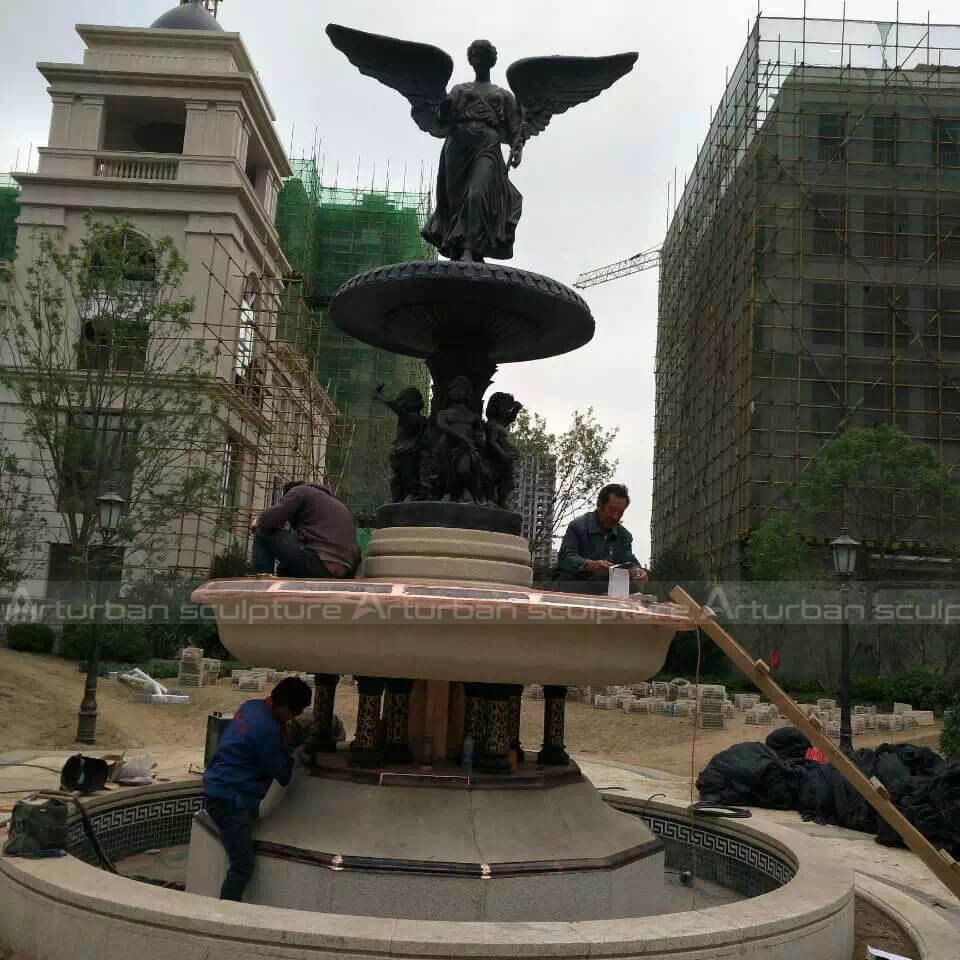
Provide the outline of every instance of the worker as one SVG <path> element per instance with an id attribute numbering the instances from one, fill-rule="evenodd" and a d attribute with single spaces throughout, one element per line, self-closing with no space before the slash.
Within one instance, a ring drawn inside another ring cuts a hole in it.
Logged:
<path id="1" fill-rule="evenodd" d="M 324 486 L 302 481 L 293 481 L 284 485 L 282 498 L 252 521 L 254 569 L 258 576 L 276 574 L 294 578 L 349 578 L 354 576 L 360 560 L 355 521 L 349 509 Z M 288 522 L 291 529 L 283 529 Z"/>
<path id="2" fill-rule="evenodd" d="M 253 872 L 255 863 L 253 831 L 258 816 L 260 804 L 274 779 L 283 787 L 291 782 L 294 762 L 290 747 L 290 734 L 296 719 L 312 701 L 312 690 L 301 678 L 287 677 L 280 681 L 266 699 L 250 699 L 241 705 L 226 728 L 211 763 L 203 777 L 206 810 L 219 829 L 229 864 L 220 892 L 220 899 L 240 901 Z"/>
<path id="3" fill-rule="evenodd" d="M 562 588 L 576 592 L 597 593 L 606 592 L 611 566 L 623 566 L 629 570 L 631 584 L 638 585 L 648 579 L 648 573 L 633 554 L 632 536 L 620 521 L 630 502 L 627 486 L 612 482 L 601 489 L 598 496 L 596 509 L 577 518 L 568 525 L 559 552 L 554 578 Z"/>

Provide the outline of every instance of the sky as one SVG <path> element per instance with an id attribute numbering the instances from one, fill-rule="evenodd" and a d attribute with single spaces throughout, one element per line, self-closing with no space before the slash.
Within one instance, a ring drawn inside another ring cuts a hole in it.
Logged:
<path id="1" fill-rule="evenodd" d="M 527 144 L 522 164 L 511 176 L 525 200 L 512 263 L 572 285 L 579 272 L 626 258 L 661 241 L 667 223 L 666 183 L 689 172 L 725 83 L 725 69 L 735 66 L 757 8 L 756 0 L 590 0 L 487 0 L 466 4 L 424 0 L 390 3 L 385 0 L 224 0 L 219 11 L 223 28 L 241 33 L 272 102 L 280 138 L 295 157 L 317 152 L 323 161 L 325 182 L 384 184 L 388 163 L 391 189 L 414 185 L 435 166 L 442 143 L 418 130 L 401 95 L 358 73 L 329 43 L 323 29 L 329 21 L 442 47 L 455 59 L 452 83 L 472 79 L 464 52 L 471 41 L 482 36 L 497 45 L 500 59 L 491 79 L 504 84 L 507 65 L 522 57 L 553 54 L 600 55 L 635 50 L 641 54 L 634 71 L 595 100 L 554 118 L 547 130 Z M 569 425 L 573 410 L 592 407 L 600 424 L 620 428 L 612 453 L 619 461 L 616 479 L 630 486 L 632 504 L 623 521 L 634 534 L 635 552 L 643 562 L 649 558 L 653 457 L 654 372 L 658 271 L 651 270 L 583 291 L 597 324 L 593 341 L 572 354 L 530 363 L 504 365 L 497 375 L 494 388 L 509 391 L 559 433 Z M 147 26 L 175 0 L 44 0 L 43 6 L 7 1 L 0 12 L 6 49 L 0 67 L 0 171 L 23 168 L 47 138 L 50 104 L 36 61 L 79 62 L 83 47 L 73 28 L 76 23 Z M 960 22 L 956 0 L 899 1 L 900 21 Z M 893 20 L 897 13 L 896 0 L 847 0 L 846 15 L 850 19 Z M 801 16 L 804 0 L 781 0 L 763 8 L 763 16 Z M 843 3 L 806 0 L 807 17 L 841 17 Z"/>

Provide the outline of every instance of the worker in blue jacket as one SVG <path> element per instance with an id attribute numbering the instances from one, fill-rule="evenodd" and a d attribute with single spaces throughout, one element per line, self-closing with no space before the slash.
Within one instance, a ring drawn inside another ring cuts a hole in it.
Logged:
<path id="1" fill-rule="evenodd" d="M 294 761 L 290 751 L 287 729 L 312 701 L 312 691 L 304 681 L 295 677 L 287 677 L 280 681 L 267 699 L 251 699 L 242 704 L 225 730 L 213 759 L 203 778 L 206 810 L 220 830 L 229 865 L 220 893 L 220 899 L 241 901 L 255 865 L 254 828 L 261 803 L 273 780 L 286 787 L 291 781 Z"/>

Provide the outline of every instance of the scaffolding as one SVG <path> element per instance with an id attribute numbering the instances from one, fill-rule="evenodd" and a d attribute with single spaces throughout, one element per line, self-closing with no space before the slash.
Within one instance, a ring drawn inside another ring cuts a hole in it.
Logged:
<path id="1" fill-rule="evenodd" d="M 173 424 L 164 432 L 163 467 L 146 493 L 139 494 L 141 505 L 192 478 L 206 477 L 207 500 L 178 516 L 167 515 L 158 528 L 141 530 L 120 556 L 124 580 L 137 581 L 169 568 L 195 580 L 208 578 L 215 558 L 231 552 L 248 557 L 251 520 L 281 497 L 284 484 L 293 480 L 321 483 L 338 492 L 343 473 L 329 463 L 328 450 L 349 451 L 348 426 L 297 347 L 313 317 L 296 278 L 272 275 L 262 263 L 238 261 L 219 238 L 212 235 L 209 248 L 192 267 L 204 280 L 187 329 L 169 325 L 140 338 L 140 361 L 129 362 L 137 349 L 120 347 L 117 339 L 87 344 L 89 321 L 68 314 L 68 330 L 76 331 L 76 342 L 65 346 L 64 369 L 76 369 L 76 381 L 95 384 L 82 395 L 112 397 L 91 426 L 79 425 L 84 437 L 73 441 L 68 429 L 60 454 L 65 462 L 77 451 L 76 467 L 64 466 L 64 474 L 91 475 L 78 484 L 103 487 L 103 471 L 120 490 L 143 486 L 143 477 L 88 451 L 105 449 L 113 430 L 133 435 L 144 418 Z M 16 454 L 45 530 L 29 556 L 21 558 L 30 580 L 51 599 L 70 586 L 72 549 L 64 512 L 68 511 L 46 448 L 31 441 L 29 413 L 8 395 L 0 395 L 0 451 Z M 135 397 L 140 390 L 162 398 L 157 378 L 169 379 L 171 391 L 178 390 L 178 373 L 189 364 L 190 344 L 203 343 L 206 354 L 200 386 L 190 386 L 212 402 L 207 436 L 186 435 L 176 424 L 196 422 L 187 416 L 178 422 L 177 405 L 155 400 L 147 413 L 140 410 Z M 107 299 L 110 320 L 123 316 L 124 307 Z M 0 345 L 18 365 L 12 339 Z M 155 281 L 143 278 L 144 288 Z"/>
<path id="2" fill-rule="evenodd" d="M 430 379 L 423 361 L 378 350 L 339 332 L 329 320 L 328 307 L 339 286 L 356 274 L 378 266 L 408 260 L 436 259 L 436 252 L 419 235 L 431 213 L 431 195 L 421 182 L 417 191 L 356 187 L 325 186 L 315 158 L 293 160 L 294 176 L 285 181 L 279 200 L 276 221 L 284 252 L 302 283 L 304 297 L 311 310 L 310 322 L 302 328 L 307 338 L 299 344 L 319 382 L 324 386 L 348 424 L 341 437 L 351 440 L 349 450 L 331 445 L 330 465 L 342 473 L 342 491 L 348 504 L 365 526 L 378 506 L 389 498 L 389 452 L 396 426 L 395 415 L 372 399 L 375 388 L 382 382 L 389 397 L 410 385 L 418 388 L 428 402 Z"/>
<path id="3" fill-rule="evenodd" d="M 828 440 L 847 429 L 894 422 L 912 437 L 932 445 L 948 467 L 960 464 L 960 26 L 930 24 L 759 17 L 754 23 L 675 209 L 660 255 L 652 546 L 654 556 L 677 544 L 701 556 L 710 575 L 739 578 L 745 540 L 769 510 L 789 510 L 795 483 Z M 936 517 L 909 517 L 899 531 L 904 542 L 933 545 L 941 535 Z M 836 533 L 825 528 L 807 531 L 814 538 Z"/>
<path id="4" fill-rule="evenodd" d="M 16 247 L 17 220 L 20 210 L 18 201 L 19 191 L 19 186 L 10 174 L 0 175 L 0 260 L 13 260 Z"/>

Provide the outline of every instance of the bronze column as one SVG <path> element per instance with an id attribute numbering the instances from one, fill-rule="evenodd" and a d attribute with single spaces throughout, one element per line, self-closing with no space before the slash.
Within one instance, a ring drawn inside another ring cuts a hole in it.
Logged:
<path id="1" fill-rule="evenodd" d="M 336 751 L 336 740 L 334 734 L 334 706 L 336 689 L 340 675 L 316 673 L 314 679 L 313 722 L 306 739 L 306 750 L 307 754 L 332 753 Z"/>
<path id="2" fill-rule="evenodd" d="M 510 705 L 510 749 L 516 751 L 517 763 L 523 763 L 525 755 L 520 743 L 520 728 L 523 685 L 516 685 L 511 688 Z"/>
<path id="3" fill-rule="evenodd" d="M 564 747 L 564 723 L 567 686 L 544 685 L 544 723 L 543 746 L 537 758 L 538 763 L 545 765 L 565 765 L 569 763 L 569 756 Z"/>
<path id="4" fill-rule="evenodd" d="M 506 684 L 480 684 L 484 729 L 475 761 L 475 767 L 482 770 L 504 772 L 510 769 L 509 755 L 511 734 L 510 727 L 510 699 L 512 687 Z"/>
<path id="5" fill-rule="evenodd" d="M 392 764 L 409 764 L 414 761 L 410 750 L 408 733 L 410 710 L 410 695 L 413 685 L 413 679 L 386 679 L 386 693 L 390 696 L 391 708 L 386 718 L 385 741 L 385 762 Z"/>
<path id="6" fill-rule="evenodd" d="M 356 680 L 358 695 L 357 720 L 355 738 L 350 747 L 350 764 L 356 766 L 379 766 L 383 760 L 383 755 L 377 744 L 378 728 L 380 720 L 381 702 L 385 681 L 383 677 L 363 677 L 357 676 Z"/>

